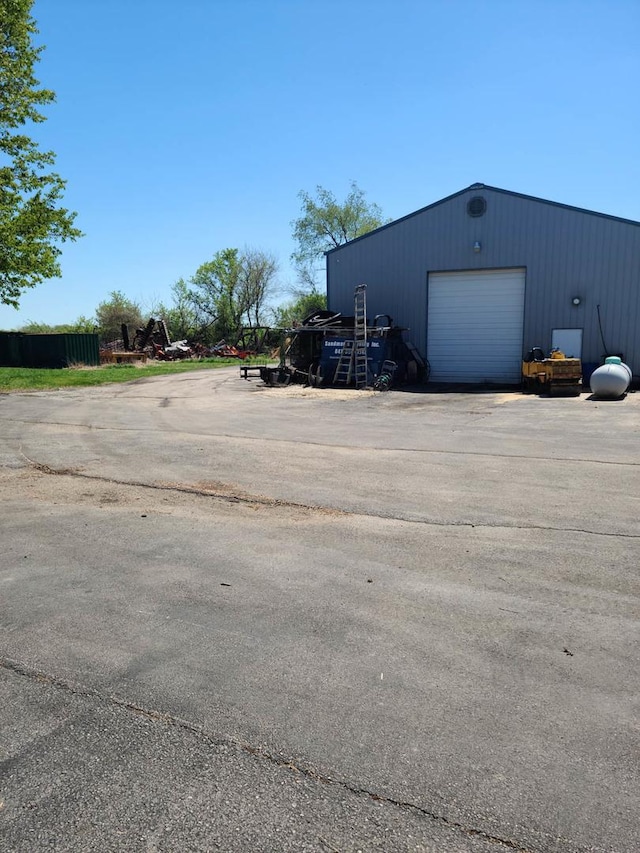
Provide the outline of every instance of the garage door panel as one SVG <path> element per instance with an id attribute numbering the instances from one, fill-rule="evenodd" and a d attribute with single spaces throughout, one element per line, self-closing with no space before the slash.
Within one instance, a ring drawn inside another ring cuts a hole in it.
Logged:
<path id="1" fill-rule="evenodd" d="M 427 355 L 430 363 L 432 381 L 461 382 L 516 382 L 520 380 L 523 330 L 525 269 L 477 271 L 462 273 L 437 273 L 429 275 Z"/>

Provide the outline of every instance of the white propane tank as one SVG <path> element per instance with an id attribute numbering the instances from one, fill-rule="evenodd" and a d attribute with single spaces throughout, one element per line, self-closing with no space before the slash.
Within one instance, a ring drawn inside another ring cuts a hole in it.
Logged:
<path id="1" fill-rule="evenodd" d="M 590 387 L 593 394 L 598 397 L 612 399 L 621 397 L 629 388 L 632 378 L 631 369 L 616 356 L 610 356 L 605 359 L 605 364 L 597 368 L 592 374 L 590 380 Z"/>

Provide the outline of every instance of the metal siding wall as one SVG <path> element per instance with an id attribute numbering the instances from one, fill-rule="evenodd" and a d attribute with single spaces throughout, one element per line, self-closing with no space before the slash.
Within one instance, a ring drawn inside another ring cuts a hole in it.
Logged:
<path id="1" fill-rule="evenodd" d="M 77 363 L 99 365 L 99 347 L 98 336 L 94 334 L 46 334 L 0 333 L 0 365 L 5 366 L 39 368 L 61 368 Z"/>
<path id="2" fill-rule="evenodd" d="M 99 365 L 99 340 L 97 334 L 65 334 L 66 354 L 66 361 L 67 365 L 76 363 L 91 366 Z"/>
<path id="3" fill-rule="evenodd" d="M 537 345 L 549 349 L 553 328 L 583 328 L 583 361 L 599 362 L 603 350 L 598 329 L 596 305 L 601 305 L 604 334 L 609 351 L 622 352 L 635 373 L 640 373 L 640 226 L 483 188 L 469 190 L 455 198 L 375 232 L 326 256 L 331 285 L 330 308 L 352 315 L 354 286 L 367 283 L 368 314 L 390 313 L 398 324 L 412 328 L 408 336 L 422 353 L 426 353 L 427 272 L 519 267 L 526 267 L 524 350 Z M 473 219 L 466 214 L 466 202 L 477 194 L 488 200 L 485 216 Z M 576 308 L 570 303 L 573 296 L 581 296 L 582 304 Z M 481 240 L 482 252 L 473 253 L 474 240 Z"/>
<path id="4" fill-rule="evenodd" d="M 4 332 L 0 332 L 0 366 L 9 367 L 13 367 L 20 366 L 21 362 L 20 345 L 20 336 L 18 333 Z"/>

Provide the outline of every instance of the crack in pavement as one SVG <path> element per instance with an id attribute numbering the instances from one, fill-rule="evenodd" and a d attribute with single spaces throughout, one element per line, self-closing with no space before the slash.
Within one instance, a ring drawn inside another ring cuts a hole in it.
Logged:
<path id="1" fill-rule="evenodd" d="M 91 698 L 110 706 L 120 708 L 128 712 L 142 716 L 151 721 L 160 723 L 186 731 L 213 746 L 230 746 L 256 759 L 265 761 L 319 783 L 337 787 L 357 796 L 366 797 L 424 817 L 467 835 L 501 846 L 517 853 L 533 853 L 532 849 L 510 839 L 501 837 L 473 827 L 468 827 L 459 822 L 436 813 L 414 803 L 395 799 L 390 796 L 351 784 L 344 780 L 338 779 L 319 772 L 301 762 L 275 755 L 264 748 L 256 747 L 234 738 L 213 735 L 203 727 L 169 713 L 147 708 L 117 695 L 103 693 L 97 689 L 74 683 L 54 675 L 48 674 L 7 658 L 0 658 L 0 668 L 36 683 L 48 686 L 75 696 Z"/>
<path id="2" fill-rule="evenodd" d="M 277 508 L 287 508 L 348 517 L 360 517 L 439 527 L 459 527 L 475 529 L 532 530 L 575 533 L 594 536 L 635 540 L 640 538 L 640 534 L 591 530 L 584 528 L 529 524 L 517 524 L 457 521 L 446 521 L 425 518 L 419 519 L 398 515 L 354 510 L 311 504 L 239 492 L 233 493 L 175 483 L 150 483 L 122 480 L 100 475 L 89 474 L 69 468 L 55 469 L 31 459 L 20 450 L 21 454 L 31 467 L 47 475 L 67 476 L 115 485 L 161 491 L 172 491 L 212 498 L 230 503 L 237 503 Z"/>
<path id="3" fill-rule="evenodd" d="M 46 422 L 12 418 L 0 418 L 10 423 L 17 423 L 41 426 L 60 426 L 99 432 L 152 433 L 162 434 L 168 432 L 200 438 L 227 439 L 237 441 L 254 442 L 317 447 L 329 449 L 383 453 L 432 454 L 532 461 L 555 463 L 559 462 L 627 467 L 640 467 L 640 462 L 573 457 L 501 453 L 486 451 L 474 451 L 426 448 L 395 447 L 368 445 L 364 446 L 336 444 L 318 441 L 251 436 L 233 434 L 190 431 L 177 429 L 170 427 L 164 429 L 144 427 L 119 427 L 97 424 L 86 424 L 50 421 Z"/>

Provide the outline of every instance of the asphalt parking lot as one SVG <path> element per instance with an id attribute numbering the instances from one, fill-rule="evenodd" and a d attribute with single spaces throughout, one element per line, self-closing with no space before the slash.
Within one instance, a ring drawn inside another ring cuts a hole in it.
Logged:
<path id="1" fill-rule="evenodd" d="M 640 803 L 639 739 L 640 394 L 612 403 L 582 397 L 546 399 L 513 393 L 375 393 L 297 388 L 267 389 L 226 369 L 147 379 L 125 385 L 0 396 L 1 595 L 0 626 L 0 848 L 13 851 L 497 851 L 636 851 Z"/>

